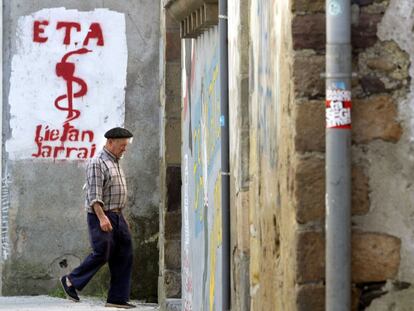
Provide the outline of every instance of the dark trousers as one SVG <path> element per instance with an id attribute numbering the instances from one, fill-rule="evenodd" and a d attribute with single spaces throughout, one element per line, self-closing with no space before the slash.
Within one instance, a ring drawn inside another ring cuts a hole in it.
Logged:
<path id="1" fill-rule="evenodd" d="M 132 252 L 132 243 L 129 229 L 123 215 L 120 213 L 107 212 L 106 214 L 112 224 L 113 230 L 110 232 L 105 232 L 101 230 L 99 220 L 95 214 L 88 213 L 87 218 L 91 244 L 93 252 L 76 268 L 68 275 L 70 281 L 77 290 L 82 290 L 99 269 L 106 263 L 108 263 L 111 277 L 108 295 L 108 301 L 119 301 L 126 302 L 129 300 L 133 257 Z"/>

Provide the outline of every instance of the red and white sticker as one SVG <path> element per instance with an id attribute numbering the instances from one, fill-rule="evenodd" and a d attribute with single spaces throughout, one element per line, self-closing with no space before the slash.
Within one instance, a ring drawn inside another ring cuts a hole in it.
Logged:
<path id="1" fill-rule="evenodd" d="M 347 90 L 337 89 L 328 89 L 326 92 L 326 128 L 334 128 L 351 129 L 351 109 L 352 105 L 351 98 L 351 92 Z"/>

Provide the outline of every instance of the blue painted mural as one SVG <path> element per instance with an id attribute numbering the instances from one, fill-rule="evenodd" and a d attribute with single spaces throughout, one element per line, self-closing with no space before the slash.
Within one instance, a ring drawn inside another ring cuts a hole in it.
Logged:
<path id="1" fill-rule="evenodd" d="M 183 191 L 182 262 L 182 284 L 183 310 L 192 310 L 196 311 L 205 310 L 219 310 L 221 303 L 221 199 L 221 185 L 220 118 L 219 66 L 218 57 L 218 27 L 214 27 L 194 40 L 188 40 L 184 43 L 183 90 L 183 107 L 182 126 L 183 140 L 182 151 Z"/>

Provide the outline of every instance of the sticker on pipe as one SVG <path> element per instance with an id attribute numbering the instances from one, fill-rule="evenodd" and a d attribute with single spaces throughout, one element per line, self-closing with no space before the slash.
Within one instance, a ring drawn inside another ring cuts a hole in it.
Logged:
<path id="1" fill-rule="evenodd" d="M 351 99 L 351 92 L 347 90 L 337 89 L 328 89 L 326 92 L 326 128 L 334 128 L 351 129 L 351 106 L 352 108 Z"/>
<path id="2" fill-rule="evenodd" d="M 329 15 L 336 16 L 342 14 L 342 9 L 341 4 L 337 1 L 333 0 L 328 3 L 328 11 Z"/>

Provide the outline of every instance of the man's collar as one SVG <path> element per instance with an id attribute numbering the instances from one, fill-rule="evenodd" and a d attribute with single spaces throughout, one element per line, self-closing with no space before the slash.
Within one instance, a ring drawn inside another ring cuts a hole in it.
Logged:
<path id="1" fill-rule="evenodd" d="M 103 150 L 112 160 L 117 161 L 118 161 L 118 158 L 105 147 L 103 147 Z"/>

